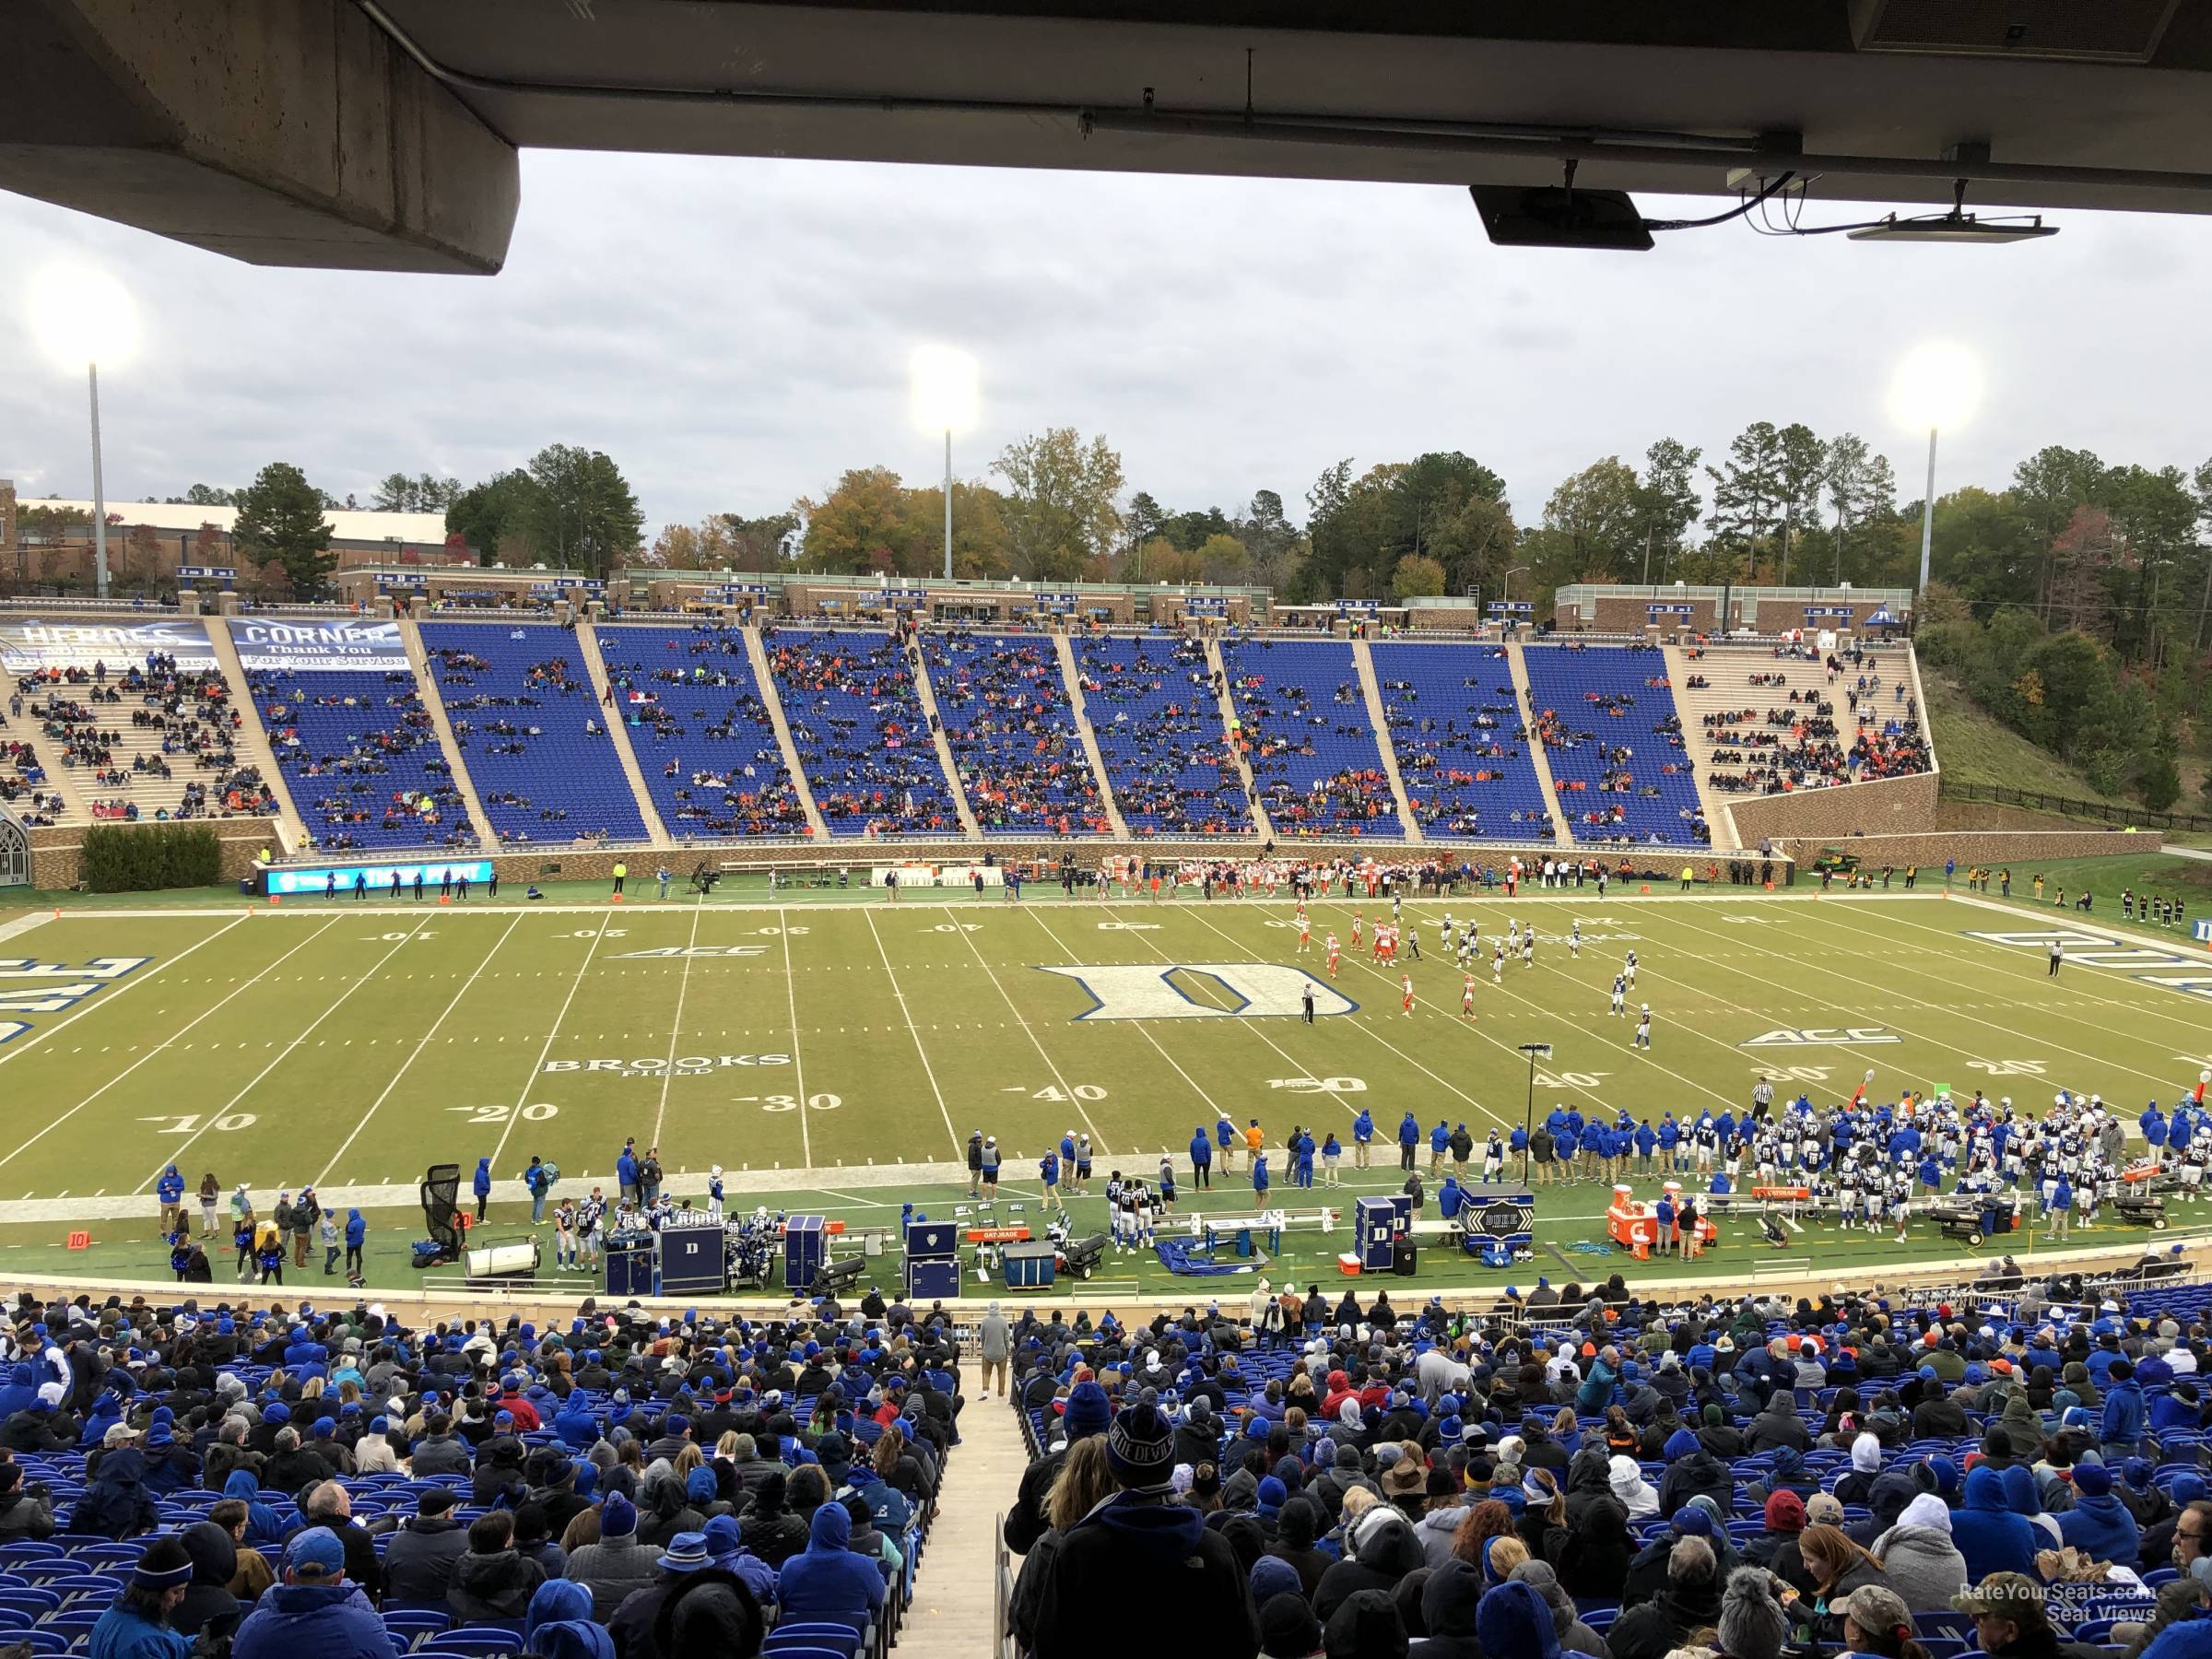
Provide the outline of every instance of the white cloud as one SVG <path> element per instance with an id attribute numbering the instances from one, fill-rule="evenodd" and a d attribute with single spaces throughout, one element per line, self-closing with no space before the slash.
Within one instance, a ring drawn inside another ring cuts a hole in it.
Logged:
<path id="1" fill-rule="evenodd" d="M 1364 465 L 1459 447 L 1500 471 L 1529 518 L 1561 476 L 1609 453 L 1634 461 L 1663 433 L 1719 452 L 1752 418 L 1859 431 L 1890 454 L 1912 494 L 1920 443 L 1885 414 L 1890 372 L 1913 342 L 1955 337 L 1983 359 L 1986 401 L 1971 426 L 1945 436 L 1943 486 L 2003 483 L 2015 461 L 2047 441 L 2094 448 L 2112 461 L 2194 465 L 2212 447 L 2195 413 L 2208 355 L 2194 275 L 2212 258 L 2212 223 L 2172 217 L 2065 215 L 2060 238 L 2006 249 L 1950 249 L 1759 239 L 1740 225 L 1671 236 L 1647 256 L 1492 249 L 1462 193 L 1413 187 L 538 153 L 525 156 L 524 208 L 506 272 L 493 280 L 259 270 L 25 199 L 0 196 L 0 241 L 18 273 L 66 257 L 113 268 L 141 304 L 146 335 L 136 359 L 102 376 L 108 488 L 117 500 L 244 481 L 268 459 L 291 459 L 341 497 L 394 468 L 476 478 L 556 440 L 604 447 L 625 467 L 654 523 L 725 509 L 767 512 L 872 462 L 933 477 L 937 444 L 909 423 L 905 364 L 918 340 L 959 344 L 982 362 L 982 423 L 955 449 L 959 471 L 979 476 L 1001 444 L 1048 423 L 1108 433 L 1132 482 L 1171 506 L 1236 505 L 1272 487 L 1298 514 L 1313 475 L 1344 453 Z M 19 283 L 1 301 L 0 472 L 31 493 L 84 494 L 88 481 L 80 382 L 29 348 Z M 1807 220 L 1860 214 L 1812 206 Z"/>

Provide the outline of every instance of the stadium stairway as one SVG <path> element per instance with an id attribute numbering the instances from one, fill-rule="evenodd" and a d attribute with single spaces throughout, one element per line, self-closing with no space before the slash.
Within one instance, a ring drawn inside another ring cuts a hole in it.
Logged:
<path id="1" fill-rule="evenodd" d="M 477 792 L 476 785 L 464 762 L 463 754 L 443 703 L 435 675 L 430 670 L 418 623 L 411 618 L 402 616 L 397 624 L 404 649 L 416 676 L 420 700 L 429 715 L 453 782 L 461 794 L 480 847 L 495 849 L 500 843 Z"/>
<path id="2" fill-rule="evenodd" d="M 1545 747 L 1536 731 L 1525 660 L 1520 643 L 1509 642 L 1505 648 L 1522 724 L 1530 735 L 1527 746 L 1551 822 L 1554 840 L 1562 845 L 1573 845 L 1572 837 L 1559 799 Z"/>
<path id="3" fill-rule="evenodd" d="M 917 644 L 910 641 L 905 650 L 913 677 L 919 702 L 931 730 L 934 745 L 964 833 L 969 838 L 981 839 L 981 830 L 971 805 L 948 738 L 944 729 L 924 653 Z"/>
<path id="4" fill-rule="evenodd" d="M 1370 723 L 1373 729 L 1383 769 L 1406 837 L 1414 843 L 1426 840 L 1403 782 L 1369 642 L 1362 637 L 1351 642 L 1352 653 L 1361 687 Z"/>
<path id="5" fill-rule="evenodd" d="M 1113 797 L 1110 776 L 1089 720 L 1081 686 L 1081 679 L 1069 636 L 1062 631 L 1052 635 L 1066 697 L 1072 709 L 1077 732 L 1099 790 L 1100 800 L 1115 838 L 1126 841 L 1130 834 Z"/>
<path id="6" fill-rule="evenodd" d="M 1739 846 L 1727 795 L 1708 788 L 1711 746 L 1703 741 L 1704 733 L 1693 716 L 1685 686 L 1695 667 L 1678 644 L 1665 644 L 1662 648 L 1666 673 L 1674 690 L 1683 729 L 1685 753 L 1690 758 L 1700 807 L 1712 833 L 1712 846 Z"/>
<path id="7" fill-rule="evenodd" d="M 1224 734 L 1240 729 L 1218 640 L 1209 637 L 1205 641 L 1206 665 L 1215 688 Z M 1235 760 L 1258 836 L 1264 843 L 1274 839 L 1273 828 L 1261 803 L 1249 759 L 1239 745 L 1230 743 L 1229 751 Z"/>
<path id="8" fill-rule="evenodd" d="M 994 1653 L 995 1578 L 1000 1517 L 1013 1507 L 1030 1457 L 1020 1418 L 1001 1399 L 970 1399 L 960 1414 L 958 1455 L 947 1460 L 935 1518 L 929 1534 L 926 1568 L 918 1580 L 915 1599 L 898 1635 L 897 1659 L 984 1659 Z M 980 1362 L 962 1380 L 981 1377 Z"/>
<path id="9" fill-rule="evenodd" d="M 822 844 L 829 840 L 829 830 L 814 798 L 811 786 L 796 751 L 773 675 L 769 665 L 759 628 L 747 625 L 741 629 L 759 694 L 767 711 L 787 772 L 805 811 L 811 834 Z"/>
<path id="10" fill-rule="evenodd" d="M 273 826 L 281 851 L 287 854 L 297 853 L 306 840 L 304 826 L 262 723 L 261 712 L 255 700 L 246 690 L 246 677 L 225 617 L 203 614 L 202 620 L 218 668 L 232 688 L 232 699 L 244 716 L 234 735 L 234 744 L 241 759 L 257 769 L 270 784 L 282 808 Z"/>
<path id="11" fill-rule="evenodd" d="M 607 724 L 617 754 L 653 846 L 665 848 L 674 845 L 673 840 L 659 814 L 629 740 L 626 712 L 610 700 L 610 685 L 593 623 L 580 619 L 575 629 L 580 650 L 596 700 L 610 712 Z"/>

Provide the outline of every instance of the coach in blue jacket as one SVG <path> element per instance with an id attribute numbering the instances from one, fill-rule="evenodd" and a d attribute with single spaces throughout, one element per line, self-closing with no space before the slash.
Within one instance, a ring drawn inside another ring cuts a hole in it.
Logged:
<path id="1" fill-rule="evenodd" d="M 1205 1129 L 1202 1125 L 1195 1129 L 1189 1146 L 1194 1187 L 1210 1189 L 1210 1171 L 1213 1159 L 1212 1145 Z"/>

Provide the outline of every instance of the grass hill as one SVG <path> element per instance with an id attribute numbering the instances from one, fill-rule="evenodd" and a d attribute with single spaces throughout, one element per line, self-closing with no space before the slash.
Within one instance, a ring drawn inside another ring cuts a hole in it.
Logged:
<path id="1" fill-rule="evenodd" d="M 2103 794 L 2072 767 L 2001 724 L 1974 702 L 1961 687 L 1923 664 L 1922 680 L 1937 761 L 1945 778 L 1953 782 L 2026 790 L 2122 806 L 2139 804 Z"/>

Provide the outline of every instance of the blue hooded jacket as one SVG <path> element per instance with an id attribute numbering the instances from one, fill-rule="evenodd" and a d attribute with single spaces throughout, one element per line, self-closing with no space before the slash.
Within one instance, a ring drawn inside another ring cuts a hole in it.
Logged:
<path id="1" fill-rule="evenodd" d="M 489 1195 L 492 1184 L 492 1178 L 490 1170 L 491 1159 L 487 1156 L 481 1158 L 475 1172 L 473 1185 L 475 1194 L 479 1198 L 485 1198 Z"/>
<path id="2" fill-rule="evenodd" d="M 2012 1511 L 1999 1471 L 1980 1464 L 1966 1475 L 1960 1505 L 1952 1517 L 1952 1539 L 1965 1560 L 1968 1583 L 1978 1583 L 1991 1572 L 2010 1571 L 2034 1576 L 2034 1557 L 2044 1537 L 2031 1522 Z"/>
<path id="3" fill-rule="evenodd" d="M 232 1659 L 294 1659 L 300 1653 L 312 1653 L 324 1659 L 396 1659 L 396 1651 L 378 1615 L 359 1586 L 344 1582 L 327 1584 L 280 1583 L 269 1588 L 239 1627 L 232 1648 Z"/>
<path id="4" fill-rule="evenodd" d="M 840 1503 L 825 1503 L 814 1512 L 807 1548 L 785 1561 L 779 1574 L 780 1603 L 787 1618 L 806 1613 L 880 1608 L 887 1588 L 880 1566 L 849 1550 L 851 1519 Z"/>
<path id="5" fill-rule="evenodd" d="M 2139 1383 L 2131 1376 L 2113 1382 L 2105 1395 L 2100 1437 L 2106 1444 L 2138 1445 L 2145 1431 L 2147 1414 L 2145 1397 Z"/>
<path id="6" fill-rule="evenodd" d="M 2063 1541 L 2098 1560 L 2129 1568 L 2137 1566 L 2140 1557 L 2140 1530 L 2136 1521 L 2120 1500 L 2108 1490 L 2099 1496 L 2077 1492 L 2074 1507 L 2058 1517 Z"/>
<path id="7" fill-rule="evenodd" d="M 29 1408 L 37 1396 L 36 1370 L 29 1361 L 19 1361 L 12 1369 L 9 1382 L 0 1388 L 0 1423 L 18 1412 Z"/>

